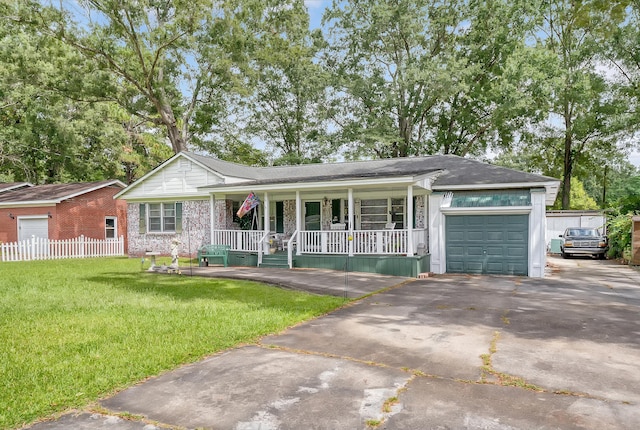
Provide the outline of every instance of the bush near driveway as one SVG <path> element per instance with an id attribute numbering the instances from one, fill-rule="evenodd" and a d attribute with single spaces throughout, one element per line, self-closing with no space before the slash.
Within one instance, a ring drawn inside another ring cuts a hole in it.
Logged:
<path id="1" fill-rule="evenodd" d="M 607 232 L 609 245 L 608 258 L 615 258 L 630 259 L 631 244 L 631 236 L 632 218 L 633 214 L 630 213 L 625 215 L 619 215 L 609 218 L 607 222 Z"/>
<path id="2" fill-rule="evenodd" d="M 343 304 L 343 299 L 295 292 L 253 282 L 222 280 L 141 272 L 140 260 L 121 258 L 0 263 L 0 393 L 0 428 L 12 428 L 69 408 L 83 407 L 101 397 L 148 377 L 241 343 L 253 342 L 264 335 L 328 312 Z"/>

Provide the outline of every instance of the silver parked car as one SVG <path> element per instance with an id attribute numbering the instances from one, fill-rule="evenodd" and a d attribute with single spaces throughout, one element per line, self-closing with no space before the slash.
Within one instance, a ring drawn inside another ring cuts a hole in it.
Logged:
<path id="1" fill-rule="evenodd" d="M 601 234 L 598 228 L 580 227 L 570 227 L 565 230 L 564 234 L 560 235 L 563 240 L 561 247 L 561 253 L 563 258 L 568 258 L 572 255 L 587 255 L 596 256 L 601 259 L 605 258 L 608 247 L 608 241 L 606 236 Z"/>

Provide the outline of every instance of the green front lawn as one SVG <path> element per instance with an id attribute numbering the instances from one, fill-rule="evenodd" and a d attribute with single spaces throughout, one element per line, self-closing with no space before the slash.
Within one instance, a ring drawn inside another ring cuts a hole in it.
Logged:
<path id="1" fill-rule="evenodd" d="M 139 260 L 122 258 L 0 263 L 0 428 L 12 428 L 72 407 L 83 407 L 99 398 L 148 377 L 241 343 L 254 342 L 265 334 L 276 332 L 301 321 L 326 313 L 344 303 L 340 298 L 309 295 L 251 282 L 222 280 L 173 275 L 161 275 L 142 272 Z"/>

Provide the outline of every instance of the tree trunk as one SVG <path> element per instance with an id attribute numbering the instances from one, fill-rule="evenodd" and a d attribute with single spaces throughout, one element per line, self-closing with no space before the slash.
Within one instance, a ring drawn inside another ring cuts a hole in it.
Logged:
<path id="1" fill-rule="evenodd" d="M 398 157 L 407 157 L 409 153 L 409 148 L 411 143 L 412 133 L 412 126 L 411 119 L 403 116 L 400 116 L 398 120 L 399 133 L 400 137 L 398 144 L 398 147 L 396 155 Z"/>
<path id="2" fill-rule="evenodd" d="M 177 154 L 182 151 L 187 151 L 187 145 L 178 126 L 172 109 L 170 104 L 158 103 L 157 109 L 160 114 L 161 122 L 167 129 L 167 135 L 171 143 L 173 151 Z"/>
<path id="3" fill-rule="evenodd" d="M 570 203 L 571 181 L 573 161 L 572 148 L 572 138 L 570 129 L 565 130 L 564 147 L 564 173 L 562 183 L 562 204 L 561 209 L 566 210 L 570 210 Z"/>

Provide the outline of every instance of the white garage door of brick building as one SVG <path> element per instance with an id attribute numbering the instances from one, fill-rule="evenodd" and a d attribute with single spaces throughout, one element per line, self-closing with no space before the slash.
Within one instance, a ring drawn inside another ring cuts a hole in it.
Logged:
<path id="1" fill-rule="evenodd" d="M 20 217 L 18 220 L 18 237 L 19 241 L 21 241 L 30 239 L 34 236 L 39 238 L 43 238 L 48 239 L 48 217 L 44 217 L 28 218 Z"/>

